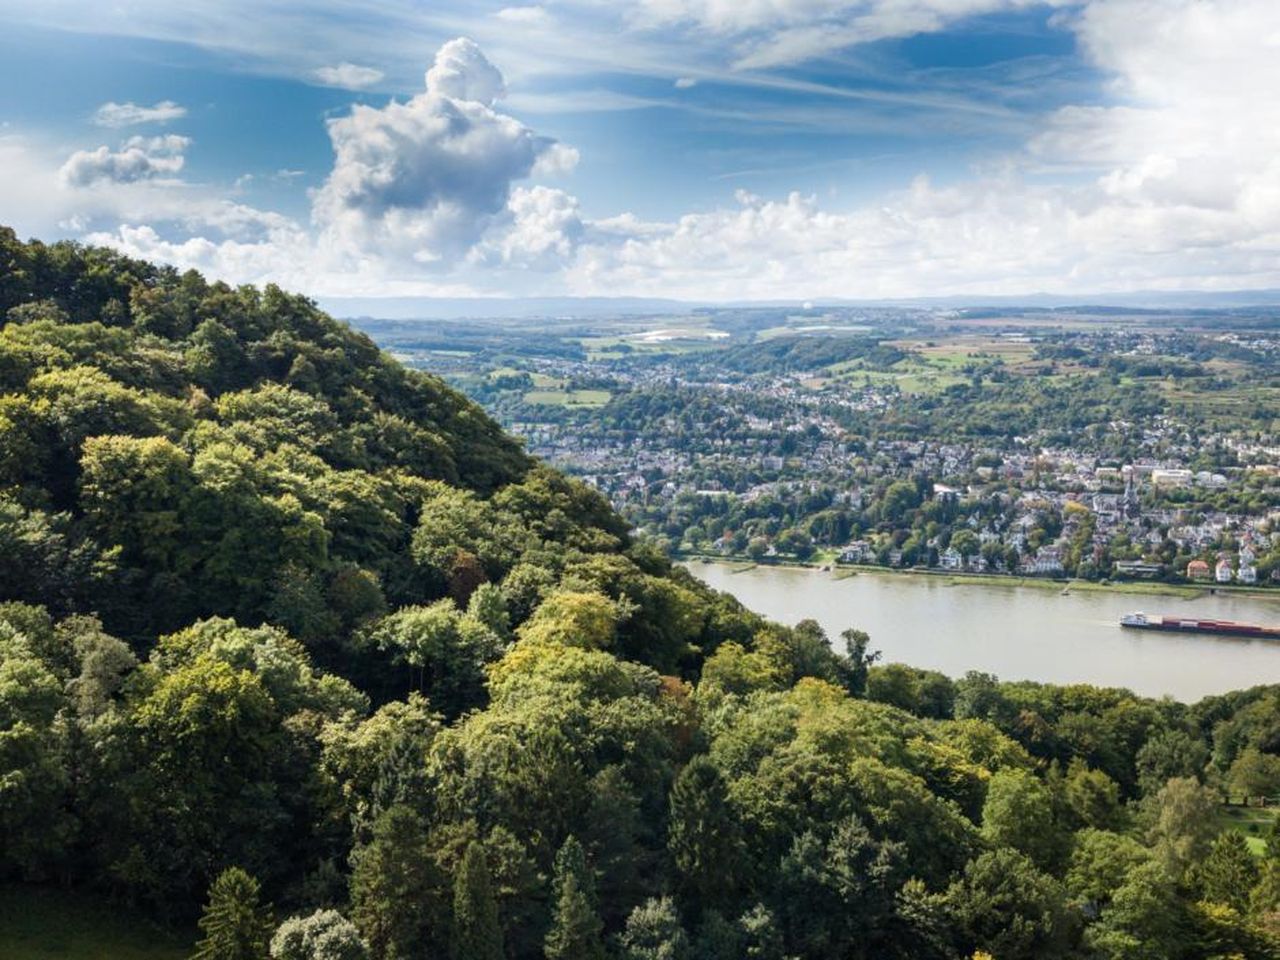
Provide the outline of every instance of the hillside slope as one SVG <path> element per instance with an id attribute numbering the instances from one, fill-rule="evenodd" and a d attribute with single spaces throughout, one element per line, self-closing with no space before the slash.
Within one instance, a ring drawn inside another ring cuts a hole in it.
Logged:
<path id="1" fill-rule="evenodd" d="M 1191 706 L 1083 686 L 1060 688 L 876 664 L 865 634 L 848 631 L 839 655 L 816 623 L 770 625 L 637 543 L 598 494 L 529 460 L 482 412 L 433 378 L 406 370 L 299 296 L 220 285 L 77 245 L 25 243 L 0 230 L 0 883 L 53 884 L 131 903 L 185 928 L 205 903 L 203 934 L 248 945 L 234 956 L 267 957 L 277 960 L 597 959 L 960 960 L 983 950 L 1000 959 L 1274 957 L 1280 949 L 1280 829 L 1223 816 L 1222 800 L 1280 793 L 1280 689 L 1264 686 Z M 34 953 L 25 926 L 0 954 Z"/>

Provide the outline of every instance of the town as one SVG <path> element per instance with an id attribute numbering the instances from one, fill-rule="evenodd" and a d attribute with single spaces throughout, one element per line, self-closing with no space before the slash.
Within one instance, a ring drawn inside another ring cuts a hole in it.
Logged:
<path id="1" fill-rule="evenodd" d="M 820 318 L 712 312 L 681 321 L 630 320 L 605 329 L 578 324 L 552 331 L 478 326 L 475 350 L 432 351 L 430 340 L 388 344 L 409 362 L 426 362 L 485 405 L 539 457 L 598 488 L 637 529 L 673 555 L 819 564 L 865 564 L 977 574 L 1209 583 L 1253 587 L 1280 584 L 1280 451 L 1274 436 L 1275 361 L 1280 338 L 1237 317 L 1196 318 L 1196 328 L 1168 317 L 1112 318 L 1017 316 L 988 319 L 906 310 L 825 314 Z"/>

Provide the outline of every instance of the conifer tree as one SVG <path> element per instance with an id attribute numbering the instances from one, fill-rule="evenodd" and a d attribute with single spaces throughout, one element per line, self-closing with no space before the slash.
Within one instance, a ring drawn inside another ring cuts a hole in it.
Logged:
<path id="1" fill-rule="evenodd" d="M 429 943 L 434 925 L 432 891 L 436 884 L 436 872 L 427 855 L 425 847 L 426 828 L 421 818 L 410 808 L 397 804 L 384 812 L 374 824 L 371 842 L 356 849 L 352 856 L 353 869 L 350 882 L 351 918 L 359 929 L 374 960 L 408 960 L 419 956 L 425 943 Z"/>
<path id="2" fill-rule="evenodd" d="M 1250 893 L 1258 879 L 1259 872 L 1243 834 L 1233 830 L 1228 830 L 1221 833 L 1214 841 L 1200 871 L 1205 900 L 1230 906 L 1242 912 L 1247 910 Z"/>
<path id="3" fill-rule="evenodd" d="M 603 960 L 602 923 L 595 900 L 594 883 L 586 863 L 584 851 L 577 839 L 570 835 L 557 853 L 554 870 L 553 893 L 554 900 L 552 926 L 546 937 L 544 954 L 547 960 Z"/>
<path id="4" fill-rule="evenodd" d="M 474 840 L 467 848 L 455 876 L 454 889 L 454 914 L 455 956 L 460 960 L 502 960 L 504 955 L 502 934 L 489 866 L 482 845 Z"/>
<path id="5" fill-rule="evenodd" d="M 733 881 L 739 870 L 741 859 L 740 832 L 729 805 L 727 787 L 720 773 L 709 759 L 701 756 L 693 759 L 677 777 L 670 795 L 670 823 L 668 846 L 679 875 L 681 890 L 689 907 L 697 914 L 704 909 L 732 902 Z"/>
<path id="6" fill-rule="evenodd" d="M 260 891 L 258 882 L 241 868 L 233 867 L 222 872 L 210 887 L 208 903 L 198 924 L 205 937 L 197 944 L 192 960 L 266 960 L 272 927 L 270 911 L 259 904 Z"/>

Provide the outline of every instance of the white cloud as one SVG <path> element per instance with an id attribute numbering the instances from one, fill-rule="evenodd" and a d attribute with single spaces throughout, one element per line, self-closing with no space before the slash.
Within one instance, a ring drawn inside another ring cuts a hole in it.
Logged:
<path id="1" fill-rule="evenodd" d="M 698 82 L 696 78 L 688 77 L 680 77 L 675 80 L 673 85 L 677 89 L 690 89 L 697 85 Z"/>
<path id="2" fill-rule="evenodd" d="M 104 145 L 92 150 L 83 150 L 73 153 L 62 166 L 60 173 L 63 183 L 73 187 L 85 187 L 100 181 L 116 183 L 131 183 L 160 176 L 178 174 L 186 163 L 183 151 L 192 143 L 189 138 L 172 134 L 153 138 L 133 137 L 126 141 L 115 151 Z"/>
<path id="3" fill-rule="evenodd" d="M 973 16 L 1040 5 L 1069 5 L 1079 0 L 633 0 L 639 24 L 659 25 L 686 24 L 738 40 L 737 67 L 747 69 L 758 69 L 806 61 L 860 44 L 941 30 L 951 23 Z"/>
<path id="4" fill-rule="evenodd" d="M 505 81 L 500 71 L 488 60 L 475 42 L 467 38 L 456 38 L 444 44 L 437 53 L 433 64 L 426 74 L 425 79 L 427 94 L 439 98 L 475 102 L 491 106 L 505 94 Z"/>
<path id="5" fill-rule="evenodd" d="M 327 127 L 336 154 L 333 170 L 314 198 L 313 219 L 321 231 L 323 246 L 355 261 L 375 255 L 442 268 L 464 256 L 490 228 L 505 218 L 512 185 L 536 171 L 567 170 L 576 162 L 577 152 L 538 135 L 515 119 L 492 108 L 506 87 L 502 76 L 471 40 L 457 39 L 443 45 L 426 75 L 426 90 L 404 103 L 394 101 L 381 109 L 357 104 L 348 116 L 330 120 Z"/>
<path id="6" fill-rule="evenodd" d="M 492 259 L 495 254 L 500 262 L 547 270 L 559 268 L 571 257 L 584 229 L 577 199 L 563 191 L 541 186 L 519 187 L 512 192 L 509 207 L 512 218 L 511 227 L 476 252 L 480 260 Z"/>
<path id="7" fill-rule="evenodd" d="M 542 6 L 522 6 L 520 7 L 507 7 L 501 9 L 494 15 L 504 22 L 529 26 L 540 26 L 548 24 L 551 20 L 550 16 Z"/>
<path id="8" fill-rule="evenodd" d="M 100 126 L 115 128 L 151 123 L 163 123 L 186 116 L 187 112 L 186 108 L 170 100 L 162 100 L 150 106 L 141 105 L 130 102 L 118 103 L 113 101 L 102 104 L 95 112 L 93 122 Z"/>
<path id="9" fill-rule="evenodd" d="M 691 215 L 663 224 L 589 223 L 568 278 L 578 292 L 620 291 L 706 297 L 907 296 L 953 293 L 1073 292 L 1148 289 L 1230 289 L 1280 286 L 1280 99 L 1280 6 L 1268 0 L 1093 0 L 1066 21 L 1095 65 L 1110 79 L 1113 104 L 1066 107 L 1051 114 L 1023 150 L 1005 158 L 996 170 L 939 187 L 924 177 L 859 209 L 831 210 L 802 195 L 767 201 L 743 194 L 736 206 Z"/>
<path id="10" fill-rule="evenodd" d="M 385 76 L 384 72 L 375 68 L 359 65 L 344 61 L 336 65 L 319 67 L 313 71 L 312 76 L 324 85 L 354 90 L 361 90 L 380 82 Z"/>
<path id="11" fill-rule="evenodd" d="M 575 148 L 554 141 L 544 150 L 539 155 L 531 172 L 533 176 L 552 176 L 568 174 L 576 168 L 580 158 L 580 152 Z"/>
<path id="12" fill-rule="evenodd" d="M 67 223 L 113 214 L 131 225 L 110 234 L 132 252 L 204 268 L 232 279 L 274 279 L 316 293 L 424 292 L 459 285 L 490 292 L 677 295 L 694 298 L 863 297 L 1164 289 L 1280 287 L 1280 30 L 1280 5 L 1268 0 L 1092 0 L 1062 19 L 1108 83 L 1106 100 L 1054 110 L 1022 147 L 982 170 L 941 184 L 921 175 L 861 206 L 835 208 L 800 193 L 769 199 L 741 193 L 735 203 L 660 222 L 626 213 L 592 221 L 572 194 L 521 181 L 573 168 L 578 152 L 537 134 L 495 106 L 506 87 L 502 76 L 469 40 L 446 43 L 416 97 L 378 109 L 362 105 L 328 124 L 335 154 L 333 170 L 313 198 L 313 228 L 234 204 L 221 205 L 169 180 L 150 162 L 122 158 L 132 148 L 152 157 L 148 144 L 86 152 L 49 205 Z M 0 185 L 0 203 L 40 189 L 40 173 L 17 152 L 21 186 Z M 784 8 L 835 9 L 851 5 L 745 0 L 723 17 Z M 971 9 L 978 0 L 904 2 L 898 12 L 929 6 L 935 13 Z M 8 173 L 15 148 L 0 138 L 0 161 Z M 159 155 L 172 166 L 182 149 Z"/>

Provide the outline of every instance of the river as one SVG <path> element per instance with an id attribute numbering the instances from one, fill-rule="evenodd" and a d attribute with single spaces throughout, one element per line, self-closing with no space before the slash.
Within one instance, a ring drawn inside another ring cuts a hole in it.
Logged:
<path id="1" fill-rule="evenodd" d="M 1116 625 L 1121 614 L 1143 609 L 1146 613 L 1228 619 L 1273 625 L 1280 622 L 1280 602 L 1229 594 L 1206 595 L 1195 599 L 1103 591 L 1068 591 L 990 582 L 952 585 L 945 577 L 862 572 L 851 578 L 807 568 L 758 567 L 735 573 L 728 564 L 694 562 L 687 569 L 714 588 L 733 594 L 749 609 L 789 625 L 807 617 L 817 620 L 839 646 L 838 633 L 851 626 L 866 630 L 886 662 L 901 662 L 958 677 L 969 670 L 987 671 L 1003 679 L 1122 686 L 1147 696 L 1169 695 L 1184 701 L 1259 684 L 1280 682 L 1280 642 L 1128 630 Z"/>

